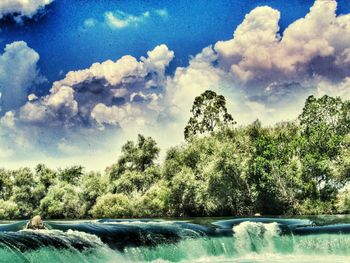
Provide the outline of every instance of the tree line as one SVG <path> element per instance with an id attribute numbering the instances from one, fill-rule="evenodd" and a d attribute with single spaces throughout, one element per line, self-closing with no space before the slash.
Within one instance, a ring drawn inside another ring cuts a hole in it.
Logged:
<path id="1" fill-rule="evenodd" d="M 165 159 L 162 163 L 157 162 L 160 150 L 155 140 L 139 134 L 136 141 L 129 141 L 123 146 L 118 161 L 103 172 L 86 172 L 82 166 L 76 166 L 54 170 L 42 164 L 37 165 L 35 169 L 23 168 L 15 170 L 0 169 L 0 219 L 10 219 L 27 218 L 39 213 L 44 218 L 65 218 L 69 219 L 86 218 L 218 216 L 244 216 L 259 213 L 265 215 L 284 215 L 350 213 L 350 193 L 347 189 L 350 177 L 350 101 L 334 98 L 326 95 L 320 98 L 310 96 L 306 101 L 303 109 L 297 120 L 290 122 L 283 122 L 267 127 L 263 126 L 259 120 L 245 126 L 238 126 L 227 110 L 225 98 L 212 91 L 206 91 L 195 99 L 192 109 L 192 115 L 184 130 L 185 143 L 168 149 Z"/>

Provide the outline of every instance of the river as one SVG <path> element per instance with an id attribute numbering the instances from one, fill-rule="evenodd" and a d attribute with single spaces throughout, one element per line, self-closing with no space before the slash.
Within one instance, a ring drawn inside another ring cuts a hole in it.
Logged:
<path id="1" fill-rule="evenodd" d="M 58 262 L 92 262 L 96 263 L 129 262 L 240 262 L 244 263 L 261 262 L 350 262 L 350 216 L 319 216 L 317 217 L 289 218 L 232 218 L 218 219 L 208 218 L 181 220 L 112 220 L 54 221 L 44 221 L 48 230 L 23 230 L 27 221 L 7 222 L 0 222 L 0 263 L 43 262 L 47 263 Z"/>

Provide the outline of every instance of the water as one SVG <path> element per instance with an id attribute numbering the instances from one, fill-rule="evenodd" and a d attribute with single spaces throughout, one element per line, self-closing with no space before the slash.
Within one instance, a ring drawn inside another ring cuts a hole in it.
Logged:
<path id="1" fill-rule="evenodd" d="M 180 221 L 152 220 L 107 220 L 62 222 L 46 221 L 47 230 L 31 231 L 23 229 L 25 221 L 0 224 L 0 262 L 93 262 L 127 262 L 240 262 L 244 263 L 259 262 L 350 262 L 350 217 L 338 217 L 334 216 L 299 219 L 259 218 L 248 218 L 217 220 L 213 219 Z"/>

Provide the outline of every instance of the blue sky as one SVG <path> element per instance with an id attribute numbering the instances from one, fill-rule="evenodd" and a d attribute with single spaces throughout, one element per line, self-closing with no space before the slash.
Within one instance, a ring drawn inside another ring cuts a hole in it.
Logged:
<path id="1" fill-rule="evenodd" d="M 40 55 L 39 67 L 43 75 L 51 82 L 61 78 L 60 73 L 85 68 L 96 62 L 101 62 L 108 59 L 115 60 L 123 55 L 129 54 L 139 58 L 158 44 L 165 44 L 175 52 L 176 56 L 171 65 L 171 69 L 188 64 L 188 57 L 197 54 L 203 48 L 220 40 L 225 40 L 231 38 L 234 30 L 241 22 L 246 14 L 257 6 L 267 5 L 277 9 L 281 12 L 280 26 L 282 31 L 288 25 L 308 12 L 314 1 L 310 0 L 292 0 L 286 1 L 274 0 L 256 1 L 252 0 L 242 1 L 223 0 L 219 1 L 188 1 L 184 0 L 174 1 L 152 1 L 130 0 L 126 1 L 104 0 L 57 0 L 47 7 L 47 14 L 36 21 L 28 21 L 21 25 L 4 21 L 0 23 L 2 31 L 0 48 L 3 49 L 5 45 L 14 41 L 23 40 Z M 109 11 L 121 11 L 138 16 L 145 12 L 151 12 L 151 17 L 136 27 L 131 26 L 121 29 L 112 29 L 104 23 L 104 14 Z M 343 0 L 339 1 L 338 13 L 348 13 L 350 9 L 350 1 Z M 99 22 L 97 26 L 84 30 L 84 21 L 88 19 L 94 19 Z M 152 13 L 153 11 L 163 9 L 168 13 L 168 17 L 163 18 Z M 36 88 L 38 92 L 47 92 L 50 82 L 45 85 Z"/>
<path id="2" fill-rule="evenodd" d="M 190 108 L 195 97 L 209 89 L 226 96 L 228 109 L 240 126 L 259 118 L 265 125 L 296 119 L 308 95 L 321 96 L 327 94 L 350 100 L 350 2 L 346 0 L 302 0 L 188 1 L 182 0 L 170 1 L 54 0 L 38 0 L 34 2 L 14 0 L 0 3 L 0 160 L 9 167 L 32 166 L 39 162 L 56 165 L 82 164 L 92 169 L 101 169 L 112 163 L 118 155 L 121 145 L 141 133 L 155 138 L 163 150 L 163 154 L 168 147 L 183 142 L 183 129 L 190 115 Z"/>

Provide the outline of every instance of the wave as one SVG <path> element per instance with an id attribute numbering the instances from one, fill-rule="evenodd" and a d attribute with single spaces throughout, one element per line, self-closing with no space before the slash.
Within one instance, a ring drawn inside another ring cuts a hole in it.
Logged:
<path id="1" fill-rule="evenodd" d="M 350 224 L 342 224 L 318 226 L 308 220 L 291 220 L 263 218 L 248 218 L 217 221 L 211 224 L 201 225 L 183 221 L 147 220 L 101 220 L 86 222 L 46 222 L 47 227 L 51 230 L 28 231 L 19 229 L 26 222 L 19 222 L 12 224 L 0 225 L 0 262 L 131 262 L 265 262 L 293 262 L 309 262 L 312 257 L 318 262 L 347 262 L 350 256 Z"/>

